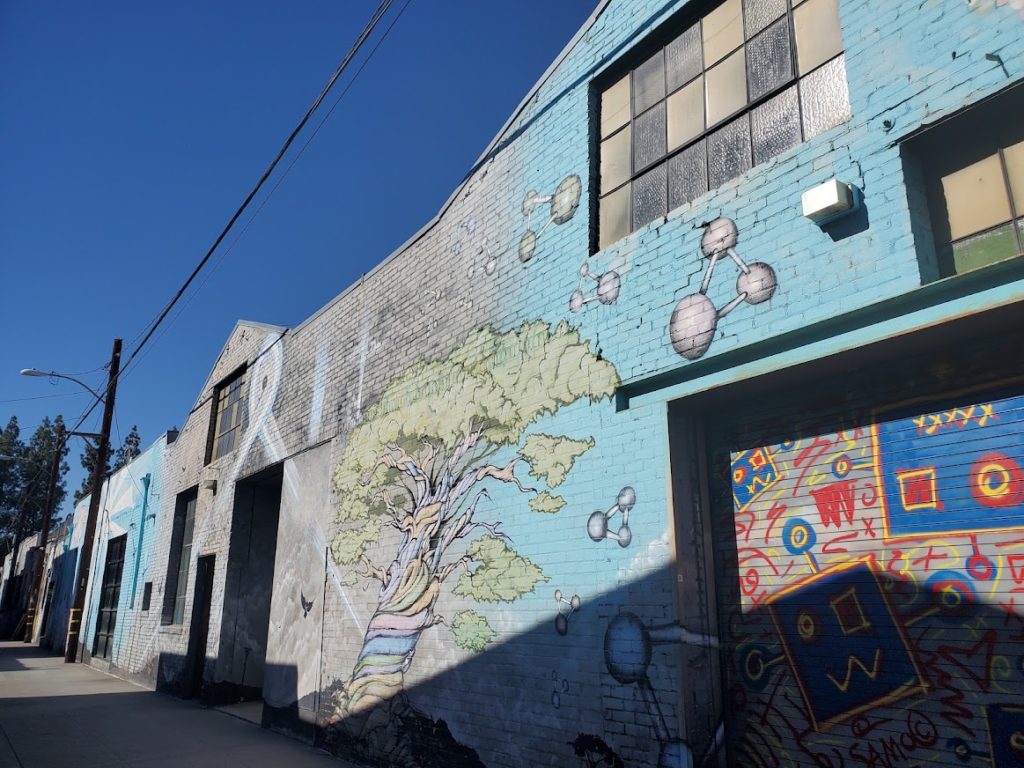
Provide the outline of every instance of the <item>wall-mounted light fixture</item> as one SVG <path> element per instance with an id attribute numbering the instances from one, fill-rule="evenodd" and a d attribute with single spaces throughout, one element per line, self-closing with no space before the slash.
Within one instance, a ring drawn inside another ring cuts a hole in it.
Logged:
<path id="1" fill-rule="evenodd" d="M 861 206 L 862 195 L 859 189 L 853 185 L 834 178 L 802 193 L 802 211 L 804 216 L 820 226 L 824 225 L 858 210 Z"/>

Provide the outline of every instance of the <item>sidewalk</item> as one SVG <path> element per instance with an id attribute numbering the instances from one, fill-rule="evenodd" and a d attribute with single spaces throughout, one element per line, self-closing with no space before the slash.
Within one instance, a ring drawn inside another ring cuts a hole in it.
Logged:
<path id="1" fill-rule="evenodd" d="M 79 664 L 65 664 L 62 659 L 20 642 L 1 642 L 0 647 L 0 768 L 115 768 L 133 767 L 258 768 L 265 766 L 288 766 L 292 768 L 352 768 L 305 744 L 258 727 L 243 720 L 165 695 L 151 692 Z"/>

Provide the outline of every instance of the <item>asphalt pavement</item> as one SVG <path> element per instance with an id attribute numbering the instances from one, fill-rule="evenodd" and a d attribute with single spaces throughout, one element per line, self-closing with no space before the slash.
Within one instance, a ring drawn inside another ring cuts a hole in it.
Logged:
<path id="1" fill-rule="evenodd" d="M 0 768 L 137 768 L 236 768 L 261 768 L 265 766 L 287 766 L 291 768 L 353 768 L 348 764 L 308 745 L 220 711 L 147 690 L 81 664 L 71 664 L 36 647 L 18 642 L 1 642 L 0 647 Z"/>

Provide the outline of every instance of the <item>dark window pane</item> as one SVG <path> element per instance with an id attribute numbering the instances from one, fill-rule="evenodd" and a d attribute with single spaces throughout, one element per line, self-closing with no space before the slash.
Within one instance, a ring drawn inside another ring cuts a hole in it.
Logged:
<path id="1" fill-rule="evenodd" d="M 782 85 L 793 77 L 788 18 L 784 18 L 775 23 L 747 44 L 747 54 L 748 80 L 751 101 Z"/>
<path id="2" fill-rule="evenodd" d="M 661 164 L 633 182 L 633 231 L 658 218 L 664 216 L 667 209 L 666 164 Z"/>
<path id="3" fill-rule="evenodd" d="M 633 145 L 633 162 L 634 172 L 641 169 L 665 155 L 666 149 L 666 115 L 664 101 L 652 109 L 636 118 L 634 122 Z"/>
<path id="4" fill-rule="evenodd" d="M 665 61 L 668 92 L 674 91 L 680 86 L 691 80 L 701 72 L 702 66 L 701 41 L 699 24 L 695 24 L 665 48 Z"/>
<path id="5" fill-rule="evenodd" d="M 709 187 L 713 189 L 738 176 L 751 168 L 751 147 L 748 115 L 744 114 L 709 137 L 708 144 Z"/>
<path id="6" fill-rule="evenodd" d="M 801 80 L 801 97 L 804 133 L 805 140 L 824 132 L 849 119 L 851 115 L 844 57 L 839 56 Z"/>
<path id="7" fill-rule="evenodd" d="M 786 0 L 743 0 L 746 36 L 749 39 L 785 13 L 786 9 Z"/>
<path id="8" fill-rule="evenodd" d="M 670 210 L 690 202 L 703 194 L 708 190 L 706 157 L 705 152 L 705 141 L 702 140 L 671 158 L 668 162 L 669 206 Z"/>
<path id="9" fill-rule="evenodd" d="M 634 72 L 633 90 L 634 94 L 634 115 L 640 114 L 665 96 L 665 80 L 663 51 L 659 51 L 647 61 L 640 65 Z"/>
<path id="10" fill-rule="evenodd" d="M 793 86 L 779 94 L 752 111 L 751 116 L 751 130 L 753 141 L 753 160 L 755 165 L 762 163 L 796 145 L 801 142 L 801 129 L 797 87 Z"/>
<path id="11" fill-rule="evenodd" d="M 953 244 L 953 254 L 955 270 L 958 274 L 985 266 L 1016 255 L 1018 251 L 1012 222 L 987 232 L 970 237 Z"/>

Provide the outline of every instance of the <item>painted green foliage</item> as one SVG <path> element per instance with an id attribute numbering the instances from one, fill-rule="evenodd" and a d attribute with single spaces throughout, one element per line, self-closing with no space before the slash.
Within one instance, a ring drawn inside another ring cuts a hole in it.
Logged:
<path id="1" fill-rule="evenodd" d="M 595 443 L 562 435 L 525 435 L 529 427 L 569 404 L 610 397 L 619 381 L 613 365 L 594 354 L 578 332 L 563 321 L 554 328 L 543 322 L 528 323 L 503 334 L 488 328 L 476 330 L 444 359 L 417 363 L 392 382 L 350 435 L 332 482 L 339 502 L 332 553 L 350 583 L 356 575 L 380 582 L 378 607 L 371 620 L 357 666 L 359 671 L 344 688 L 349 711 L 392 697 L 400 688 L 404 672 L 396 647 L 410 663 L 421 631 L 440 624 L 456 627 L 434 611 L 441 588 L 458 573 L 454 595 L 477 601 L 513 601 L 547 579 L 539 568 L 520 553 L 495 522 L 482 519 L 495 485 L 505 485 L 530 496 L 531 509 L 554 514 L 566 503 L 561 498 L 525 485 L 516 472 L 518 463 L 526 464 L 530 475 L 555 487 L 563 481 L 577 459 Z M 464 647 L 479 651 L 494 635 L 481 621 L 463 615 L 455 638 Z M 389 652 L 375 657 L 375 636 L 387 635 Z M 397 549 L 381 547 L 386 530 Z M 502 451 L 509 459 L 492 463 Z"/>
<path id="2" fill-rule="evenodd" d="M 454 640 L 458 646 L 466 650 L 477 652 L 483 651 L 494 637 L 495 633 L 484 616 L 474 611 L 466 610 L 455 614 L 452 621 L 451 628 Z"/>

